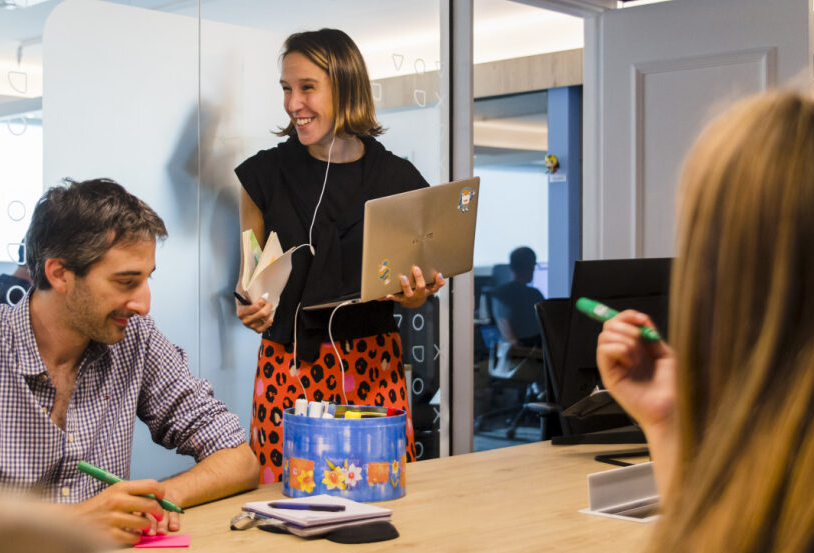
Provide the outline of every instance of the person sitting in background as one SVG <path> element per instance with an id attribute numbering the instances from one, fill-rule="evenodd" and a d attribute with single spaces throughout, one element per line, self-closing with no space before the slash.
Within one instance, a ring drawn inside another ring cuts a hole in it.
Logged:
<path id="1" fill-rule="evenodd" d="M 510 255 L 510 265 L 513 280 L 496 288 L 492 293 L 495 319 L 503 339 L 513 345 L 532 347 L 540 347 L 542 343 L 535 314 L 534 305 L 544 299 L 542 292 L 528 284 L 532 282 L 536 261 L 536 253 L 530 248 L 525 246 L 514 249 Z"/>
<path id="2" fill-rule="evenodd" d="M 814 551 L 814 511 L 810 497 L 814 482 L 814 217 L 814 101 L 805 95 L 776 92 L 745 100 L 710 124 L 687 156 L 680 184 L 677 253 L 672 272 L 669 328 L 671 344 L 642 342 L 639 325 L 653 326 L 646 315 L 628 309 L 606 323 L 598 339 L 597 361 L 605 386 L 646 432 L 664 510 L 649 550 L 656 552 L 800 553 Z"/>
<path id="3" fill-rule="evenodd" d="M 31 280 L 25 262 L 25 246 L 21 244 L 18 251 L 18 266 L 12 274 L 0 274 L 0 304 L 15 305 L 24 297 L 31 285 Z"/>
<path id="4" fill-rule="evenodd" d="M 168 341 L 147 314 L 150 308 L 149 278 L 155 268 L 156 240 L 167 235 L 164 223 L 152 209 L 112 180 L 98 179 L 51 188 L 37 203 L 26 237 L 27 261 L 34 288 L 14 307 L 0 306 L 0 485 L 16 492 L 33 491 L 54 502 L 76 504 L 65 508 L 106 529 L 111 539 L 124 543 L 137 542 L 142 531 L 153 533 L 179 529 L 177 513 L 162 513 L 160 505 L 145 494 L 168 499 L 182 508 L 256 487 L 260 470 L 236 416 L 213 397 L 211 385 L 190 375 L 185 352 Z M 83 460 L 124 478 L 129 477 L 135 416 L 146 422 L 156 443 L 194 457 L 198 465 L 161 483 L 154 480 L 127 481 L 109 486 L 77 471 L 77 462 Z"/>

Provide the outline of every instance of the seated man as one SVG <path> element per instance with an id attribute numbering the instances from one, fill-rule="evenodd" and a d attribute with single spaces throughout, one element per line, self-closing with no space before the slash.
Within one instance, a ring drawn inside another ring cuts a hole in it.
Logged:
<path id="1" fill-rule="evenodd" d="M 92 180 L 50 189 L 37 203 L 26 238 L 28 264 L 33 288 L 15 307 L 0 306 L 0 486 L 35 491 L 54 502 L 75 504 L 64 507 L 105 526 L 111 538 L 124 543 L 136 542 L 141 531 L 178 530 L 178 514 L 163 514 L 157 501 L 142 496 L 150 493 L 184 507 L 256 487 L 260 470 L 236 415 L 229 413 L 224 404 L 215 399 L 209 383 L 190 375 L 185 352 L 168 341 L 148 315 L 150 302 L 148 279 L 155 268 L 156 239 L 167 237 L 164 223 L 152 209 L 112 180 Z M 194 457 L 198 465 L 161 483 L 151 480 L 127 481 L 108 486 L 76 470 L 77 461 L 84 460 L 121 477 L 128 478 L 136 414 L 147 424 L 156 443 Z"/>
<path id="2" fill-rule="evenodd" d="M 527 285 L 532 282 L 536 259 L 536 253 L 529 247 L 518 247 L 510 253 L 510 266 L 513 276 L 511 281 L 496 288 L 493 292 L 494 305 L 493 310 L 495 317 L 496 323 L 504 340 L 513 345 L 531 347 L 542 345 L 542 341 L 538 328 L 534 305 L 544 299 L 542 293 L 535 288 Z"/>

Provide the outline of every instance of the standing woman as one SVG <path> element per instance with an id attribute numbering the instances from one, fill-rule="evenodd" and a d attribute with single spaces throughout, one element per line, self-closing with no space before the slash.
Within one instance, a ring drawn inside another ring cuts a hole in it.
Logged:
<path id="1" fill-rule="evenodd" d="M 393 316 L 394 301 L 406 307 L 419 307 L 445 283 L 440 273 L 429 286 L 417 266 L 413 272 L 414 288 L 406 276 L 400 275 L 403 292 L 379 301 L 316 311 L 303 311 L 301 307 L 360 291 L 360 275 L 364 201 L 429 186 L 412 164 L 387 151 L 374 137 L 384 132 L 375 117 L 370 83 L 363 58 L 354 42 L 342 30 L 324 29 L 290 35 L 283 46 L 281 82 L 284 93 L 284 108 L 291 121 L 278 134 L 290 138 L 272 149 L 260 151 L 235 169 L 243 188 L 240 208 L 241 230 L 252 229 L 263 246 L 271 231 L 276 232 L 284 250 L 303 245 L 294 253 L 292 273 L 276 307 L 260 298 L 250 305 L 237 305 L 237 314 L 244 325 L 262 334 L 253 396 L 250 444 L 262 465 L 261 482 L 279 481 L 282 473 L 282 413 L 298 399 L 396 407 L 407 411 L 407 459 L 415 460 L 413 429 L 408 407 L 400 338 Z"/>

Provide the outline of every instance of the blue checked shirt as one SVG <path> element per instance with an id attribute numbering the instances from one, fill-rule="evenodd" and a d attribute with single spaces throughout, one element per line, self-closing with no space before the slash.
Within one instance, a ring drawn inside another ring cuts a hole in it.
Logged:
<path id="1" fill-rule="evenodd" d="M 236 415 L 229 413 L 223 403 L 215 399 L 209 382 L 190 375 L 185 351 L 171 344 L 156 327 L 151 317 L 131 316 L 123 341 L 109 346 L 92 342 L 81 359 L 73 394 L 68 407 L 66 427 L 63 432 L 50 418 L 56 393 L 37 348 L 29 317 L 29 296 L 13 307 L 0 304 L 0 486 L 34 491 L 55 502 L 75 503 L 85 500 L 99 493 L 106 485 L 76 470 L 77 461 L 85 460 L 125 479 L 129 477 L 133 433 L 136 415 L 147 424 L 155 442 L 199 460 L 220 449 L 235 447 L 245 442 L 245 435 Z"/>

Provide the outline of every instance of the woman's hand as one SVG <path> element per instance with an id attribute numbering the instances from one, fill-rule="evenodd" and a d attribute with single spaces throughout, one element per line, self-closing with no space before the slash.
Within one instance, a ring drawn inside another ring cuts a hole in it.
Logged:
<path id="1" fill-rule="evenodd" d="M 604 385 L 626 412 L 639 423 L 646 437 L 652 460 L 657 487 L 664 502 L 670 490 L 670 485 L 675 475 L 676 461 L 678 457 L 678 437 L 674 414 L 676 397 L 675 385 L 677 365 L 674 351 L 664 342 L 647 342 L 643 340 L 639 326 L 655 327 L 649 317 L 636 311 L 626 310 L 604 323 L 603 330 L 598 337 L 597 362 Z"/>
<path id="2" fill-rule="evenodd" d="M 400 275 L 400 281 L 402 289 L 402 293 L 389 295 L 384 299 L 395 301 L 407 308 L 415 308 L 419 307 L 425 303 L 427 297 L 437 292 L 446 282 L 441 273 L 435 273 L 434 279 L 434 283 L 428 287 L 424 278 L 421 270 L 418 266 L 414 266 L 412 270 L 415 281 L 415 288 L 411 288 L 408 277 L 404 275 Z"/>
<path id="3" fill-rule="evenodd" d="M 642 427 L 645 431 L 672 428 L 675 399 L 675 384 L 676 362 L 673 351 L 663 342 L 647 342 L 642 339 L 639 326 L 655 327 L 649 317 L 636 311 L 626 310 L 605 323 L 598 339 L 597 362 L 604 385 L 618 402 Z"/>
<path id="4" fill-rule="evenodd" d="M 273 305 L 266 300 L 267 295 L 265 295 L 249 305 L 242 305 L 236 301 L 236 313 L 242 324 L 258 333 L 262 333 L 271 326 L 273 319 L 271 314 Z"/>

